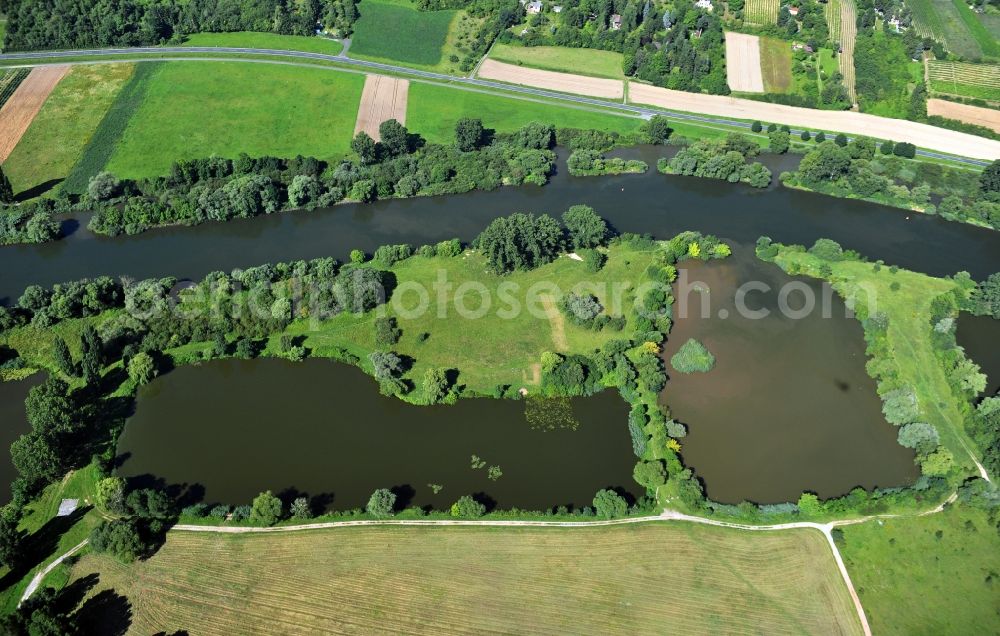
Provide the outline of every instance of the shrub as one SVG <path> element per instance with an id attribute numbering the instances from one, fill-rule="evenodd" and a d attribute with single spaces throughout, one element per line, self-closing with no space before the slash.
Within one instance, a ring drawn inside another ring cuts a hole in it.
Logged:
<path id="1" fill-rule="evenodd" d="M 708 372 L 714 367 L 715 361 L 714 357 L 703 344 L 696 340 L 691 338 L 680 347 L 677 352 L 671 358 L 670 362 L 672 367 L 679 372 L 683 373 L 702 372 Z"/>
<path id="2" fill-rule="evenodd" d="M 373 492 L 365 508 L 368 513 L 376 517 L 383 517 L 392 516 L 396 500 L 396 495 L 389 490 L 382 488 Z"/>
<path id="3" fill-rule="evenodd" d="M 470 496 L 466 495 L 461 497 L 451 506 L 450 511 L 451 516 L 455 517 L 474 518 L 480 517 L 484 515 L 486 511 L 485 505 L 477 501 Z"/>
<path id="4" fill-rule="evenodd" d="M 597 492 L 593 500 L 593 505 L 596 512 L 597 516 L 609 519 L 624 516 L 627 512 L 627 502 L 619 494 L 612 490 L 608 489 L 603 489 Z"/>
<path id="5" fill-rule="evenodd" d="M 258 495 L 253 501 L 249 517 L 251 523 L 267 526 L 272 525 L 278 521 L 282 515 L 283 507 L 281 500 L 269 490 Z"/>
<path id="6" fill-rule="evenodd" d="M 915 449 L 921 453 L 927 453 L 931 451 L 939 445 L 939 437 L 938 432 L 934 426 L 930 424 L 922 422 L 914 422 L 905 425 L 900 428 L 898 435 L 898 443 L 905 447 Z"/>

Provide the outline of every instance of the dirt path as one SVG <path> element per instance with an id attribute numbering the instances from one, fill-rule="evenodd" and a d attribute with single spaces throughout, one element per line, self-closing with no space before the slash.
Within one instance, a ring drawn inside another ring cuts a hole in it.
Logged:
<path id="1" fill-rule="evenodd" d="M 988 128 L 1000 134 L 1000 110 L 967 105 L 940 99 L 929 99 L 927 103 L 927 115 L 936 115 Z"/>
<path id="2" fill-rule="evenodd" d="M 856 12 L 854 0 L 841 0 L 840 6 L 841 12 L 841 33 L 840 40 L 842 51 L 839 57 L 839 64 L 840 70 L 844 77 L 844 84 L 853 105 L 857 106 L 857 98 L 855 84 L 854 51 L 857 31 L 856 20 Z"/>
<path id="3" fill-rule="evenodd" d="M 380 141 L 379 128 L 381 123 L 390 119 L 395 119 L 402 124 L 405 124 L 407 108 L 409 80 L 371 74 L 367 75 L 359 106 L 354 134 L 364 130 L 373 140 Z"/>
<path id="4" fill-rule="evenodd" d="M 486 79 L 542 88 L 566 93 L 570 93 L 595 97 L 620 100 L 624 98 L 624 82 L 620 80 L 603 79 L 579 75 L 534 69 L 488 59 L 483 61 L 479 69 L 478 77 Z"/>
<path id="5" fill-rule="evenodd" d="M 40 110 L 51 92 L 69 70 L 70 66 L 35 67 L 0 110 L 0 162 L 5 162 Z"/>
<path id="6" fill-rule="evenodd" d="M 727 82 L 731 90 L 739 92 L 747 92 L 764 93 L 764 86 L 761 66 L 760 43 L 758 36 L 732 32 L 725 32 L 725 51 Z"/>
<path id="7" fill-rule="evenodd" d="M 18 603 L 18 607 L 35 592 L 45 577 L 54 569 L 60 565 L 63 561 L 82 549 L 88 542 L 87 538 L 62 555 L 36 574 L 29 583 Z"/>
<path id="8" fill-rule="evenodd" d="M 546 315 L 550 324 L 552 340 L 556 351 L 565 351 L 569 349 L 565 333 L 564 317 L 556 305 L 554 298 L 550 295 L 540 295 L 540 299 L 545 309 Z"/>

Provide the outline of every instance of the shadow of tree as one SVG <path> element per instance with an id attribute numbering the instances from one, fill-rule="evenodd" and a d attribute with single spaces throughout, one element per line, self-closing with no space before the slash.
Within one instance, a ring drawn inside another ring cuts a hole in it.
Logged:
<path id="1" fill-rule="evenodd" d="M 17 583 L 58 549 L 60 538 L 89 511 L 92 507 L 80 507 L 68 516 L 52 518 L 35 532 L 25 539 L 22 552 L 18 561 L 0 580 L 0 589 L 5 589 Z"/>
<path id="2" fill-rule="evenodd" d="M 87 599 L 77 610 L 72 618 L 80 633 L 87 634 L 99 634 L 109 636 L 117 636 L 126 634 L 131 624 L 133 615 L 131 602 L 123 595 L 110 589 L 102 591 Z"/>

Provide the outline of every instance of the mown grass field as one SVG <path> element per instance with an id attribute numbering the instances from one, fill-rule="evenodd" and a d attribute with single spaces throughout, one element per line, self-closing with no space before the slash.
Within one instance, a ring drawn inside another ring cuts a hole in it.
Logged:
<path id="1" fill-rule="evenodd" d="M 629 301 L 616 308 L 610 297 L 613 282 L 630 280 L 634 286 L 645 280 L 645 269 L 654 259 L 653 251 L 637 251 L 624 245 L 612 247 L 606 264 L 597 274 L 589 272 L 583 262 L 564 257 L 535 270 L 499 276 L 487 271 L 485 257 L 472 251 L 456 258 L 414 256 L 391 268 L 400 284 L 425 290 L 428 304 L 419 312 L 420 294 L 411 290 L 394 292 L 386 314 L 397 318 L 403 336 L 392 349 L 417 361 L 408 375 L 417 384 L 427 368 L 433 367 L 459 370 L 458 381 L 474 391 L 489 394 L 499 383 L 517 387 L 536 382 L 541 355 L 546 351 L 573 352 L 593 351 L 622 333 L 608 329 L 596 331 L 572 324 L 554 305 L 565 294 L 584 281 L 602 286 L 593 291 L 608 314 L 627 315 L 633 308 Z M 287 329 L 291 333 L 305 336 L 305 344 L 319 355 L 340 346 L 357 355 L 367 366 L 369 352 L 380 348 L 375 344 L 374 313 L 361 316 L 341 314 L 316 329 L 308 320 L 299 321 Z M 511 286 L 511 296 L 521 309 L 512 318 L 505 315 L 510 306 L 500 298 L 500 285 Z M 439 294 L 435 285 L 442 275 L 450 286 Z M 546 315 L 545 296 L 553 306 L 550 317 Z M 473 288 L 484 285 L 488 301 Z M 551 215 L 558 217 L 564 210 L 550 210 Z M 458 303 L 468 310 L 464 315 L 457 307 Z M 421 334 L 430 334 L 422 341 Z"/>
<path id="2" fill-rule="evenodd" d="M 893 274 L 887 266 L 875 273 L 872 263 L 854 261 L 831 262 L 832 275 L 824 278 L 837 281 L 832 286 L 844 297 L 864 304 L 875 303 L 874 311 L 885 312 L 889 317 L 887 337 L 892 350 L 897 375 L 904 385 L 913 387 L 928 422 L 938 430 L 942 444 L 952 452 L 956 464 L 974 470 L 968 448 L 972 447 L 961 425 L 964 420 L 960 399 L 954 395 L 932 347 L 931 303 L 933 299 L 956 288 L 954 281 L 900 269 Z M 818 272 L 823 261 L 808 253 L 785 251 L 775 261 L 785 269 L 794 262 L 800 269 L 801 273 L 821 278 Z M 893 283 L 899 283 L 899 289 L 892 290 Z"/>
<path id="3" fill-rule="evenodd" d="M 977 64 L 953 61 L 949 60 L 945 61 L 931 60 L 928 64 L 928 76 L 932 91 L 976 98 L 1000 101 L 1000 64 Z"/>
<path id="4" fill-rule="evenodd" d="M 96 572 L 100 579 L 90 594 L 109 589 L 128 597 L 132 613 L 131 632 L 140 633 L 187 631 L 199 634 L 339 632 L 474 633 L 753 633 L 765 625 L 767 633 L 857 634 L 861 629 L 828 547 L 818 531 L 756 533 L 688 524 L 658 524 L 591 529 L 529 528 L 350 528 L 269 536 L 255 535 L 230 536 L 172 532 L 161 550 L 150 559 L 127 567 L 104 556 L 85 555 L 71 571 L 75 580 Z"/>
<path id="5" fill-rule="evenodd" d="M 114 102 L 100 122 L 76 163 L 63 184 L 63 189 L 72 193 L 82 194 L 86 189 L 91 178 L 103 170 L 114 152 L 132 117 L 143 103 L 150 80 L 155 74 L 162 62 L 138 63 L 131 78 L 119 92 Z"/>
<path id="6" fill-rule="evenodd" d="M 257 32 L 230 32 L 228 33 L 198 33 L 188 36 L 183 46 L 198 47 L 206 47 L 210 46 L 227 47 L 255 48 L 323 53 L 337 56 L 343 49 L 343 45 L 339 41 L 319 36 L 299 36 Z"/>
<path id="7" fill-rule="evenodd" d="M 541 103 L 491 94 L 451 88 L 423 83 L 414 82 L 410 85 L 408 102 L 407 127 L 435 143 L 453 143 L 455 122 L 462 117 L 480 118 L 485 126 L 501 132 L 512 131 L 532 121 L 551 123 L 559 127 L 568 127 L 623 132 L 636 131 L 643 122 L 639 119 L 569 107 L 553 103 Z"/>
<path id="8" fill-rule="evenodd" d="M 979 59 L 983 57 L 995 57 L 1000 55 L 1000 46 L 971 10 L 965 5 L 964 0 L 909 0 L 907 4 L 911 8 L 915 22 L 919 32 L 929 34 L 945 43 L 948 49 L 968 59 Z"/>
<path id="9" fill-rule="evenodd" d="M 129 63 L 75 66 L 67 76 L 57 85 L 4 165 L 4 171 L 10 179 L 15 191 L 25 196 L 43 193 L 69 174 L 122 89 L 132 77 L 135 66 Z"/>
<path id="10" fill-rule="evenodd" d="M 436 11 L 417 11 L 408 0 L 366 0 L 358 6 L 360 17 L 355 24 L 349 54 L 354 57 L 428 67 L 435 67 L 440 63 L 450 28 L 458 13 L 454 10 Z"/>
<path id="11" fill-rule="evenodd" d="M 779 0 L 746 0 L 744 14 L 747 22 L 755 25 L 764 26 L 776 24 L 779 12 L 780 6 Z"/>
<path id="12" fill-rule="evenodd" d="M 920 517 L 890 519 L 843 527 L 842 555 L 868 615 L 873 632 L 877 634 L 1000 634 L 1000 539 L 995 526 L 984 511 L 960 505 L 951 507 L 942 513 Z"/>
<path id="13" fill-rule="evenodd" d="M 792 53 L 790 44 L 786 41 L 768 37 L 760 37 L 760 60 L 765 92 L 770 93 L 787 93 L 792 85 Z"/>
<path id="14" fill-rule="evenodd" d="M 131 119 L 106 167 L 117 175 L 129 177 L 153 176 L 166 173 L 174 160 L 215 155 L 234 157 L 243 152 L 257 156 L 267 154 L 281 156 L 310 155 L 325 159 L 340 158 L 348 153 L 364 79 L 364 75 L 309 68 L 225 62 L 185 62 L 165 63 L 149 78 L 145 98 Z"/>
<path id="15" fill-rule="evenodd" d="M 500 61 L 540 69 L 616 79 L 624 78 L 622 67 L 622 54 L 616 52 L 590 49 L 583 49 L 552 46 L 524 47 L 496 43 L 490 53 L 490 58 Z"/>

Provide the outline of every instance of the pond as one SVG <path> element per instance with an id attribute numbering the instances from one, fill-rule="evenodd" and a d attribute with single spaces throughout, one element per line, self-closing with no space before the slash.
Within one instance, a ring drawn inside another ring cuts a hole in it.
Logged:
<path id="1" fill-rule="evenodd" d="M 884 420 L 874 381 L 866 374 L 864 333 L 858 320 L 846 316 L 843 301 L 830 290 L 824 302 L 824 286 L 814 279 L 788 276 L 774 265 L 756 259 L 752 245 L 738 245 L 730 258 L 720 261 L 681 263 L 677 287 L 676 321 L 664 350 L 670 378 L 662 395 L 674 418 L 688 426 L 689 434 L 682 440 L 684 461 L 705 481 L 707 495 L 718 502 L 737 503 L 745 499 L 760 503 L 795 501 L 804 490 L 814 491 L 823 498 L 839 496 L 860 485 L 866 488 L 908 485 L 919 476 L 911 451 L 896 444 L 897 429 Z M 702 342 L 716 358 L 715 368 L 706 373 L 681 374 L 669 367 L 669 359 L 689 337 Z M 751 280 L 766 284 L 770 291 L 748 292 L 743 305 L 751 311 L 768 310 L 768 316 L 755 319 L 751 313 L 737 310 L 736 289 Z M 814 294 L 818 309 L 801 318 L 790 317 L 803 307 L 805 293 Z M 779 300 L 783 286 L 793 282 L 799 289 L 788 288 L 787 312 L 780 311 Z M 691 286 L 685 301 L 684 282 Z"/>
<path id="2" fill-rule="evenodd" d="M 556 215 L 581 202 L 592 206 L 618 229 L 668 238 L 684 230 L 696 230 L 743 242 L 753 242 L 762 234 L 781 242 L 809 244 L 824 236 L 885 262 L 936 275 L 950 275 L 966 269 L 978 280 L 1000 269 L 1000 232 L 852 200 L 839 199 L 776 187 L 766 191 L 709 179 L 659 175 L 655 170 L 656 159 L 670 151 L 661 147 L 643 147 L 618 154 L 640 157 L 652 166 L 649 174 L 614 177 L 571 177 L 562 169 L 546 187 L 527 186 L 450 196 L 381 201 L 370 205 L 346 204 L 327 209 L 283 213 L 247 220 L 158 229 L 134 237 L 96 237 L 82 228 L 64 241 L 40 245 L 0 247 L 0 303 L 13 303 L 26 286 L 101 275 L 145 277 L 173 275 L 182 278 L 199 278 L 210 272 L 279 261 L 331 256 L 345 260 L 352 248 L 370 251 L 383 244 L 408 243 L 418 245 L 455 237 L 470 241 L 494 218 L 519 211 L 546 212 Z"/>
<path id="3" fill-rule="evenodd" d="M 642 493 L 631 477 L 635 461 L 627 428 L 627 404 L 613 391 L 570 401 L 578 426 L 574 429 L 539 430 L 526 422 L 524 400 L 463 399 L 455 405 L 415 406 L 379 394 L 376 382 L 355 367 L 316 358 L 297 363 L 273 359 L 247 361 L 225 360 L 174 370 L 140 390 L 135 414 L 128 422 L 118 444 L 121 476 L 203 488 L 205 502 L 248 503 L 265 488 L 281 494 L 306 493 L 322 508 L 343 510 L 363 507 L 375 488 L 395 488 L 403 504 L 447 509 L 461 495 L 480 494 L 500 507 L 540 510 L 558 505 L 589 506 L 597 489 L 619 486 L 634 495 Z M 499 466 L 503 475 L 494 481 L 487 476 L 489 466 Z M 478 454 L 485 466 L 474 470 L 470 458 Z M 430 484 L 444 487 L 436 495 Z"/>
<path id="4" fill-rule="evenodd" d="M 17 381 L 0 382 L 0 446 L 3 450 L 4 455 L 0 462 L 0 505 L 8 503 L 11 498 L 10 484 L 18 475 L 12 462 L 9 450 L 11 445 L 17 438 L 31 430 L 25 414 L 25 400 L 30 389 L 42 383 L 45 378 L 44 373 L 37 373 L 23 380 Z"/>
<path id="5" fill-rule="evenodd" d="M 987 384 L 984 396 L 994 396 L 1000 389 L 1000 321 L 989 316 L 977 316 L 964 312 L 959 315 L 956 327 L 956 340 L 958 345 L 964 348 L 968 357 L 979 365 L 982 371 L 987 377 Z"/>

